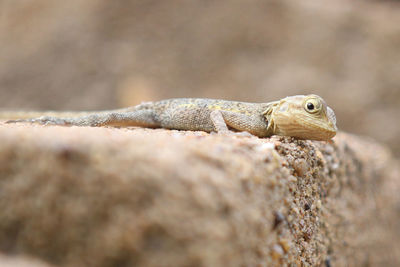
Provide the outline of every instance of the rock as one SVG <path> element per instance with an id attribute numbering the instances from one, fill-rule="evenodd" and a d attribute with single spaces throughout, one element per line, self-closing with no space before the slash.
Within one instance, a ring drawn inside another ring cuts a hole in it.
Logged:
<path id="1" fill-rule="evenodd" d="M 52 267 L 49 265 L 44 263 L 37 260 L 38 259 L 34 259 L 27 257 L 16 257 L 1 255 L 0 253 L 0 266 L 3 267 Z"/>
<path id="2" fill-rule="evenodd" d="M 372 136 L 388 145 L 400 157 L 400 122 L 400 65 L 400 6 L 397 1 L 343 1 L 253 0 L 208 1 L 210 2 L 173 0 L 166 1 L 140 0 L 132 1 L 88 0 L 52 1 L 47 0 L 3 1 L 1 6 L 0 49 L 0 108 L 16 110 L 98 110 L 132 106 L 140 102 L 179 97 L 202 97 L 257 102 L 274 101 L 290 95 L 315 93 L 323 97 L 334 110 L 341 130 Z"/>
<path id="3" fill-rule="evenodd" d="M 58 266 L 269 266 L 285 264 L 323 265 L 327 262 L 333 266 L 355 265 L 392 266 L 400 264 L 399 199 L 399 169 L 388 150 L 372 140 L 341 133 L 331 143 L 276 137 L 264 139 L 161 129 L 64 127 L 21 124 L 0 124 L 0 250 L 6 254 L 28 255 Z"/>

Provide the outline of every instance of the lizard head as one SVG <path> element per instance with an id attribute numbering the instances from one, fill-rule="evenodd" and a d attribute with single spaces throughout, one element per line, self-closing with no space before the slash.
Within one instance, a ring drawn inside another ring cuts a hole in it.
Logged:
<path id="1" fill-rule="evenodd" d="M 288 97 L 276 102 L 269 113 L 269 121 L 273 129 L 274 134 L 286 136 L 292 136 L 300 139 L 321 140 L 329 140 L 336 135 L 337 128 L 336 125 L 336 118 L 332 109 L 328 107 L 323 99 L 316 95 L 298 95 Z"/>

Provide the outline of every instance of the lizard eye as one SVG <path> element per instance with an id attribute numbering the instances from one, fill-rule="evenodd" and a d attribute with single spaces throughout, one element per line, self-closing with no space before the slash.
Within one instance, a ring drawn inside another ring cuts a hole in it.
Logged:
<path id="1" fill-rule="evenodd" d="M 310 98 L 312 99 L 308 99 L 305 103 L 305 105 L 304 107 L 307 112 L 311 113 L 315 113 L 319 112 L 321 108 L 321 104 L 317 99 L 313 98 Z"/>

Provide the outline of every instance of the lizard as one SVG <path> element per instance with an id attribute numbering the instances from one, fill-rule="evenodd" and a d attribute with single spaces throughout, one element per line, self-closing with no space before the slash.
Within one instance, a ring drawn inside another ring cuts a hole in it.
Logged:
<path id="1" fill-rule="evenodd" d="M 312 95 L 299 95 L 286 97 L 280 100 L 266 103 L 253 103 L 211 99 L 195 98 L 180 98 L 163 100 L 156 102 L 145 102 L 136 106 L 120 109 L 96 112 L 75 112 L 70 113 L 60 112 L 42 112 L 0 113 L 0 118 L 20 118 L 7 121 L 7 123 L 26 122 L 54 125 L 89 126 L 97 127 L 102 126 L 114 126 L 118 127 L 135 126 L 150 128 L 157 128 L 224 133 L 241 132 L 246 132 L 259 137 L 268 137 L 273 135 L 290 136 L 299 139 L 305 139 L 327 141 L 334 137 L 337 131 L 335 114 L 320 96 Z"/>

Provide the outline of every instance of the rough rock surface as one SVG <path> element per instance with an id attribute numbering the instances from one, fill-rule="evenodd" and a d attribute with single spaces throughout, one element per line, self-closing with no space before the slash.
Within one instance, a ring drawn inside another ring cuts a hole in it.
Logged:
<path id="1" fill-rule="evenodd" d="M 192 132 L 130 128 L 128 129 L 42 126 L 22 124 L 12 125 L 0 124 L 0 250 L 7 254 L 32 256 L 58 266 L 277 266 L 291 263 L 295 266 L 361 266 L 394 266 L 400 264 L 399 167 L 386 149 L 371 140 L 340 133 L 332 143 L 304 141 L 275 137 L 263 139 Z"/>
<path id="2" fill-rule="evenodd" d="M 57 1 L 45 0 L 1 0 L 0 8 L 0 109 L 98 110 L 129 106 L 140 102 L 179 97 L 204 97 L 256 102 L 273 101 L 289 95 L 315 93 L 323 97 L 335 111 L 340 129 L 373 137 L 390 145 L 395 154 L 400 157 L 400 124 L 397 120 L 400 116 L 400 1 L 360 1 L 346 0 L 330 1 L 312 0 L 306 1 L 290 0 L 170 1 L 136 0 L 121 1 L 99 0 L 94 1 L 82 0 Z"/>
<path id="3" fill-rule="evenodd" d="M 50 265 L 46 264 L 35 259 L 24 257 L 7 256 L 3 255 L 0 254 L 0 266 L 3 267 L 51 267 Z"/>

